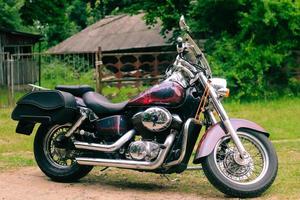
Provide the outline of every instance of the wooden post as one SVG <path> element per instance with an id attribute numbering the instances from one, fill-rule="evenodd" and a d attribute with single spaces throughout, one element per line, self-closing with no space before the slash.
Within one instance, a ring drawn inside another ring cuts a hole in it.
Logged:
<path id="1" fill-rule="evenodd" d="M 154 77 L 157 77 L 159 73 L 158 68 L 158 55 L 156 54 L 153 56 L 155 57 L 154 64 Z M 150 84 L 156 84 L 158 82 L 156 79 L 155 81 Z"/>
<path id="2" fill-rule="evenodd" d="M 41 43 L 39 40 L 38 46 L 39 44 L 38 49 L 39 47 L 38 61 L 38 80 L 39 78 L 38 82 L 40 87 L 41 85 L 41 72 L 42 74 L 41 69 Z"/>
<path id="3" fill-rule="evenodd" d="M 101 69 L 103 64 L 102 61 L 102 52 L 101 47 L 98 47 L 98 50 L 95 55 L 96 62 L 95 60 L 96 74 L 96 91 L 99 93 L 103 92 L 102 91 L 102 73 Z"/>
<path id="4" fill-rule="evenodd" d="M 12 60 L 13 62 L 12 55 L 11 58 L 8 58 L 6 64 L 7 62 L 7 80 L 8 96 L 8 103 L 10 107 L 13 106 L 13 86 L 14 82 L 13 73 L 13 64 Z"/>

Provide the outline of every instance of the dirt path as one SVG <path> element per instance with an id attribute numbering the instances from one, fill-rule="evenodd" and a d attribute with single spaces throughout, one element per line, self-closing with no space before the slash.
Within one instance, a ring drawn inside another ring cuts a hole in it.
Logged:
<path id="1" fill-rule="evenodd" d="M 64 199 L 75 200 L 87 199 L 88 200 L 98 199 L 113 200 L 165 200 L 177 200 L 201 199 L 201 197 L 191 194 L 184 193 L 184 194 L 161 190 L 153 190 L 152 185 L 134 188 L 128 188 L 116 185 L 106 185 L 92 180 L 94 179 L 84 178 L 80 182 L 71 184 L 63 183 L 58 183 L 51 181 L 36 167 L 27 167 L 15 171 L 5 172 L 0 174 L 0 199 L 3 200 L 11 199 L 16 200 L 20 199 L 25 200 L 37 199 L 42 200 L 60 200 Z"/>

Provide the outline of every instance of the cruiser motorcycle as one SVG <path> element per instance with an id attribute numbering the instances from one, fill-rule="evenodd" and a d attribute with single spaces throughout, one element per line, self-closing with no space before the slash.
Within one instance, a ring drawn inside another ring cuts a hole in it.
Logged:
<path id="1" fill-rule="evenodd" d="M 74 181 L 83 177 L 89 173 L 94 166 L 112 167 L 164 174 L 181 173 L 186 170 L 195 148 L 195 153 L 192 162 L 196 164 L 201 164 L 204 172 L 211 184 L 227 195 L 238 197 L 254 197 L 260 195 L 270 187 L 277 175 L 278 163 L 277 156 L 273 146 L 269 139 L 269 133 L 256 123 L 243 119 L 230 119 L 220 101 L 229 95 L 225 79 L 213 78 L 210 67 L 204 55 L 192 38 L 187 25 L 182 15 L 179 24 L 184 36 L 177 39 L 177 48 L 178 54 L 173 65 L 166 70 L 165 80 L 140 94 L 131 100 L 119 103 L 112 103 L 107 98 L 96 92 L 90 86 L 58 86 L 53 90 L 44 90 L 32 91 L 19 100 L 12 114 L 12 119 L 19 121 L 16 129 L 16 133 L 30 135 L 36 123 L 40 124 L 34 139 L 34 151 L 35 159 L 40 169 L 54 181 L 65 182 Z M 198 139 L 202 127 L 206 128 L 205 133 Z"/>

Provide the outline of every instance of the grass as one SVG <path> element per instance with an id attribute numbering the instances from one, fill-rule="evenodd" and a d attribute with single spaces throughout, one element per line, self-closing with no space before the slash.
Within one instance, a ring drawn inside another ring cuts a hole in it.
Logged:
<path id="1" fill-rule="evenodd" d="M 237 103 L 231 102 L 225 103 L 225 107 L 231 117 L 244 118 L 255 121 L 271 133 L 271 138 L 277 151 L 279 159 L 279 170 L 277 179 L 273 185 L 261 198 L 282 199 L 296 199 L 300 198 L 300 144 L 299 135 L 300 125 L 299 121 L 300 111 L 300 98 L 291 98 L 289 99 L 283 99 L 267 102 Z M 156 174 L 136 172 L 128 170 L 110 169 L 102 173 L 95 170 L 88 176 L 84 180 L 89 184 L 103 184 L 115 186 L 121 188 L 132 188 L 140 190 L 152 190 L 170 192 L 190 193 L 204 197 L 225 197 L 210 185 L 202 172 L 194 171 L 188 171 L 181 174 L 173 174 L 169 176 L 172 181 L 168 181 L 160 176 Z M 10 119 L 11 109 L 0 109 L 0 172 L 9 169 L 14 169 L 19 167 L 36 165 L 32 153 L 33 135 L 28 137 L 23 135 L 15 134 L 16 123 Z M 110 88 L 104 88 L 104 92 L 119 96 L 118 90 Z M 137 89 L 134 88 L 127 91 L 134 93 Z M 116 101 L 123 100 L 122 96 L 114 100 Z"/>
<path id="2" fill-rule="evenodd" d="M 300 117 L 300 98 L 286 98 L 278 100 L 271 101 L 267 101 L 247 103 L 237 103 L 231 102 L 229 103 L 225 103 L 225 107 L 230 117 L 235 118 L 244 118 L 256 122 L 267 130 L 271 135 L 271 140 L 288 139 L 295 139 L 299 138 L 300 134 L 300 125 L 299 121 Z"/>

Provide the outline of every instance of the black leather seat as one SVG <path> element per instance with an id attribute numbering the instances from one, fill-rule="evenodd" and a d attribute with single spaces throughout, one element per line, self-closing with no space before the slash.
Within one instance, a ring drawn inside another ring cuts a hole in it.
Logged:
<path id="1" fill-rule="evenodd" d="M 93 91 L 95 90 L 91 87 L 87 85 L 59 85 L 54 88 L 57 90 L 63 91 L 73 94 L 74 96 L 81 97 L 82 97 L 84 93 L 91 91 Z"/>
<path id="2" fill-rule="evenodd" d="M 110 102 L 107 98 L 102 95 L 95 92 L 88 92 L 83 95 L 83 99 L 87 107 L 94 111 L 97 115 L 102 116 L 104 116 L 116 114 L 121 112 L 126 106 L 128 102 L 128 101 L 123 102 L 119 103 L 114 103 Z"/>

